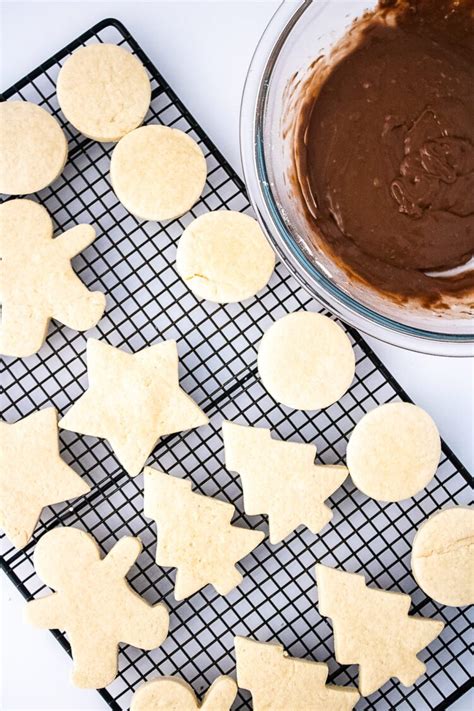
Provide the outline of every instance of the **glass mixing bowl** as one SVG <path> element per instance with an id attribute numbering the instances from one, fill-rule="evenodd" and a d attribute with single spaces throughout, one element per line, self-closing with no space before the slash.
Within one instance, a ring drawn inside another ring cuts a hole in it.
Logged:
<path id="1" fill-rule="evenodd" d="M 325 2 L 307 0 L 301 3 L 284 2 L 271 20 L 258 45 L 250 66 L 243 94 L 241 113 L 241 149 L 244 174 L 249 196 L 261 224 L 280 258 L 306 290 L 333 313 L 361 331 L 387 342 L 416 351 L 441 355 L 465 356 L 474 354 L 473 312 L 464 304 L 442 311 L 398 304 L 367 286 L 353 281 L 324 253 L 309 240 L 304 216 L 299 208 L 287 176 L 291 163 L 291 136 L 286 121 L 291 112 L 287 110 L 297 95 L 297 88 L 292 94 L 290 89 L 306 76 L 310 65 L 318 56 L 327 54 L 330 49 L 343 35 L 353 20 L 376 3 L 365 0 L 333 0 Z"/>

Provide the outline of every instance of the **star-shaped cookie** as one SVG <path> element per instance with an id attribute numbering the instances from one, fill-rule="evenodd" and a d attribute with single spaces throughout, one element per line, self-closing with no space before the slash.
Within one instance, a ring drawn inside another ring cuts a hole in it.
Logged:
<path id="1" fill-rule="evenodd" d="M 51 407 L 33 413 L 27 417 L 13 424 L 0 421 L 0 526 L 15 546 L 20 549 L 30 540 L 37 522 L 44 507 L 71 499 L 85 494 L 91 490 L 86 482 L 61 459 L 59 452 L 57 416 L 55 408 Z"/>
<path id="2" fill-rule="evenodd" d="M 59 426 L 68 430 L 107 439 L 124 469 L 133 477 L 139 474 L 147 459 L 161 437 L 207 424 L 208 420 L 204 413 L 179 386 L 178 371 L 178 355 L 175 341 L 166 341 L 143 349 L 135 353 L 126 353 L 102 341 L 88 338 L 87 353 L 89 387 L 60 421 Z"/>

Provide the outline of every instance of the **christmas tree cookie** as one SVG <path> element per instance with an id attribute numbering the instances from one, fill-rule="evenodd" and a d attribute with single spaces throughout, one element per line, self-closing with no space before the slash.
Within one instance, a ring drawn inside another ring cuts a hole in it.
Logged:
<path id="1" fill-rule="evenodd" d="M 220 595 L 226 595 L 241 582 L 242 576 L 235 566 L 237 562 L 251 552 L 264 538 L 263 532 L 244 529 L 231 524 L 235 509 L 233 505 L 192 492 L 190 482 L 147 467 L 144 473 L 144 514 L 158 523 L 158 541 L 155 560 L 159 566 L 177 567 L 174 595 L 177 600 L 185 599 L 210 583 Z"/>
<path id="2" fill-rule="evenodd" d="M 251 691 L 254 711 L 350 711 L 358 701 L 359 695 L 356 689 L 326 685 L 328 668 L 326 664 L 289 657 L 280 644 L 262 643 L 243 637 L 236 636 L 235 644 L 238 686 Z"/>
<path id="3" fill-rule="evenodd" d="M 334 569 L 318 564 L 316 568 L 320 614 L 332 618 L 335 641 L 335 655 L 338 662 L 345 665 L 359 664 L 359 690 L 363 696 L 368 696 L 382 686 L 392 677 L 396 677 L 406 686 L 412 686 L 425 671 L 425 666 L 416 655 L 440 634 L 444 626 L 440 621 L 407 615 L 412 601 L 408 595 L 396 592 L 391 592 L 367 587 L 363 576 Z"/>
<path id="4" fill-rule="evenodd" d="M 181 679 L 172 677 L 163 677 L 146 682 L 134 693 L 129 711 L 229 711 L 237 693 L 237 686 L 234 680 L 228 676 L 220 676 L 212 683 L 200 704 L 191 687 Z"/>
<path id="5" fill-rule="evenodd" d="M 72 683 L 81 688 L 101 688 L 111 683 L 117 674 L 118 644 L 124 643 L 148 650 L 154 649 L 165 640 L 168 630 L 168 612 L 163 604 L 151 606 L 132 590 L 125 579 L 126 574 L 135 562 L 141 550 L 141 543 L 138 538 L 128 537 L 121 538 L 103 559 L 93 537 L 79 529 L 64 527 L 47 532 L 37 544 L 34 556 L 35 570 L 45 583 L 57 592 L 27 603 L 26 618 L 34 627 L 65 630 L 70 643 L 73 660 Z"/>
<path id="6" fill-rule="evenodd" d="M 59 449 L 57 415 L 55 408 L 51 407 L 33 413 L 13 424 L 0 421 L 0 526 L 15 546 L 21 549 L 30 540 L 37 522 L 44 507 L 83 495 L 90 491 L 89 485 L 60 458 Z"/>
<path id="7" fill-rule="evenodd" d="M 175 341 L 166 341 L 143 349 L 136 353 L 126 353 L 102 341 L 88 338 L 87 347 L 89 389 L 85 392 L 60 421 L 59 426 L 82 434 L 105 438 L 109 441 L 119 461 L 131 476 L 139 475 L 148 457 L 162 436 L 197 427 L 208 422 L 207 417 L 187 394 L 179 387 L 178 372 L 178 355 Z"/>
<path id="8" fill-rule="evenodd" d="M 304 524 L 314 533 L 318 532 L 332 519 L 332 511 L 323 502 L 344 482 L 348 472 L 345 466 L 314 464 L 317 448 L 311 444 L 286 442 L 272 439 L 269 429 L 244 426 L 225 421 L 222 426 L 225 448 L 226 466 L 240 474 L 243 486 L 245 511 L 248 515 L 269 514 L 270 543 L 274 544 L 281 541 L 300 525 Z"/>

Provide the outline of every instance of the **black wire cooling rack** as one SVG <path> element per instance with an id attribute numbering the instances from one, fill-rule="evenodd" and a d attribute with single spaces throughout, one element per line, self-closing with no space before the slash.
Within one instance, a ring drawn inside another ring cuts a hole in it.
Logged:
<path id="1" fill-rule="evenodd" d="M 265 519 L 243 515 L 240 480 L 225 469 L 220 425 L 224 418 L 254 425 L 267 425 L 279 438 L 316 443 L 322 463 L 343 462 L 348 434 L 364 413 L 378 404 L 407 396 L 356 332 L 349 329 L 357 360 L 355 382 L 340 402 L 314 415 L 290 410 L 275 403 L 262 387 L 256 371 L 256 345 L 272 320 L 299 308 L 319 309 L 280 264 L 263 294 L 244 304 L 221 306 L 195 300 L 174 269 L 176 240 L 193 217 L 216 208 L 250 211 L 243 184 L 121 23 L 110 18 L 102 21 L 4 93 L 4 99 L 21 98 L 43 105 L 58 118 L 68 135 L 70 154 L 63 176 L 36 196 L 47 208 L 62 231 L 80 222 L 92 223 L 97 231 L 98 239 L 73 262 L 84 283 L 107 293 L 107 314 L 90 334 L 131 352 L 166 338 L 178 340 L 181 384 L 211 418 L 209 426 L 161 440 L 149 461 L 169 473 L 190 477 L 196 490 L 236 504 L 236 523 L 266 530 Z M 445 608 L 428 599 L 416 585 L 410 572 L 410 547 L 416 528 L 428 515 L 449 502 L 466 503 L 469 498 L 469 475 L 445 444 L 437 476 L 421 494 L 402 504 L 382 505 L 356 491 L 349 479 L 330 501 L 335 517 L 318 537 L 299 529 L 278 547 L 265 540 L 241 565 L 245 581 L 225 599 L 209 588 L 178 604 L 172 596 L 174 574 L 154 564 L 155 525 L 143 517 L 142 476 L 132 479 L 122 470 L 105 442 L 62 431 L 62 456 L 92 485 L 91 493 L 68 506 L 64 504 L 45 510 L 31 542 L 20 552 L 12 548 L 5 536 L 1 536 L 2 568 L 27 600 L 46 592 L 33 570 L 32 553 L 41 534 L 59 524 L 77 526 L 92 533 L 106 552 L 123 534 L 138 535 L 145 547 L 129 577 L 132 586 L 151 603 L 164 600 L 170 611 L 170 635 L 162 646 L 151 653 L 128 647 L 121 648 L 118 679 L 100 693 L 112 709 L 128 709 L 133 691 L 145 680 L 159 674 L 179 674 L 201 695 L 219 673 L 234 673 L 233 638 L 236 634 L 280 642 L 291 655 L 329 663 L 331 682 L 355 685 L 357 669 L 335 664 L 331 625 L 318 614 L 314 565 L 318 561 L 354 572 L 363 571 L 369 584 L 410 593 L 414 612 L 444 620 L 445 631 L 422 654 L 428 673 L 409 690 L 392 681 L 356 707 L 360 709 L 445 709 L 471 686 L 470 625 L 467 609 Z M 147 120 L 183 129 L 197 140 L 205 152 L 209 173 L 204 195 L 189 215 L 165 224 L 138 221 L 120 206 L 109 184 L 110 145 L 95 143 L 77 134 L 64 119 L 56 103 L 55 82 L 61 63 L 76 47 L 96 41 L 122 44 L 140 57 L 151 76 L 153 93 Z M 62 413 L 86 388 L 85 335 L 53 325 L 41 353 L 26 359 L 3 359 L 2 419 L 12 422 L 52 403 Z M 240 690 L 234 709 L 251 708 L 250 695 Z M 64 634 L 54 631 L 55 638 L 69 651 Z"/>

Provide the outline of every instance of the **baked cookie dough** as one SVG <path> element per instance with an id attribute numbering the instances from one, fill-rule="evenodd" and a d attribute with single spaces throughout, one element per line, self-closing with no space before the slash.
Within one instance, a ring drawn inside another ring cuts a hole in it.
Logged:
<path id="1" fill-rule="evenodd" d="M 414 496 L 428 485 L 437 470 L 441 452 L 441 445 L 438 430 L 432 418 L 421 408 L 410 403 L 396 402 L 379 406 L 362 417 L 350 436 L 347 448 L 347 465 L 354 484 L 368 496 L 382 502 L 391 502 L 400 501 Z"/>
<path id="2" fill-rule="evenodd" d="M 95 240 L 95 229 L 89 224 L 78 224 L 53 239 L 53 223 L 47 210 L 36 202 L 26 199 L 14 199 L 0 205 L 0 265 L 1 271 L 0 300 L 2 304 L 2 317 L 0 329 L 0 353 L 16 357 L 25 357 L 37 352 L 45 340 L 49 322 L 52 318 L 75 330 L 84 331 L 96 325 L 104 312 L 106 300 L 104 294 L 98 291 L 89 291 L 72 269 L 71 260 Z"/>
<path id="3" fill-rule="evenodd" d="M 110 142 L 117 141 L 126 134 L 141 125 L 149 108 L 151 97 L 151 90 L 149 78 L 140 60 L 124 48 L 111 44 L 98 43 L 77 49 L 65 62 L 59 73 L 57 83 L 57 95 L 60 106 L 65 116 L 78 131 L 89 138 L 102 142 Z"/>
<path id="4" fill-rule="evenodd" d="M 351 711 L 360 698 L 356 689 L 352 687 L 344 687 L 326 684 L 329 670 L 327 664 L 289 656 L 282 646 L 274 643 L 259 642 L 249 638 L 236 636 L 234 640 L 238 681 L 239 687 L 251 691 L 253 711 Z"/>
<path id="5" fill-rule="evenodd" d="M 159 533 L 156 551 L 156 563 L 161 566 L 177 568 L 174 595 L 177 601 L 186 599 L 210 583 L 220 595 L 226 595 L 242 582 L 242 576 L 235 564 L 249 554 L 264 538 L 264 532 L 239 527 L 230 523 L 236 511 L 232 504 L 193 492 L 191 481 L 169 475 L 147 466 L 144 473 L 144 515 L 156 521 Z"/>
<path id="6" fill-rule="evenodd" d="M 237 686 L 234 680 L 228 676 L 219 676 L 213 681 L 200 704 L 191 686 L 181 679 L 174 677 L 162 677 L 146 682 L 138 688 L 132 699 L 130 711 L 229 711 L 237 694 Z"/>
<path id="7" fill-rule="evenodd" d="M 436 512 L 418 528 L 413 542 L 411 564 L 414 577 L 422 590 L 432 598 L 443 605 L 458 606 L 474 604 L 474 508 L 457 506 Z"/>
<path id="8" fill-rule="evenodd" d="M 412 686 L 426 670 L 425 664 L 416 656 L 442 632 L 444 625 L 441 621 L 408 614 L 411 604 L 410 596 L 402 593 L 367 587 L 364 576 L 317 564 L 316 571 L 320 614 L 333 620 L 335 657 L 341 665 L 359 664 L 359 689 L 362 696 L 368 696 L 384 685 L 392 677 L 399 679 L 404 686 Z"/>
<path id="9" fill-rule="evenodd" d="M 177 218 L 190 210 L 199 198 L 204 188 L 207 172 L 205 157 L 197 143 L 183 131 L 159 125 L 147 125 L 131 132 L 119 141 L 112 154 L 110 173 L 112 185 L 117 197 L 127 210 L 139 219 L 161 221 Z"/>
<path id="10" fill-rule="evenodd" d="M 61 428 L 87 435 L 107 438 L 119 461 L 130 476 L 137 476 L 159 440 L 163 436 L 207 424 L 208 420 L 204 413 L 180 387 L 178 375 L 178 353 L 175 341 L 166 341 L 146 347 L 135 353 L 127 353 L 102 341 L 90 338 L 87 342 L 87 353 L 89 388 L 73 405 L 59 422 Z"/>
<path id="11" fill-rule="evenodd" d="M 41 107 L 26 101 L 8 101 L 0 103 L 0 193 L 11 195 L 24 195 L 36 192 L 48 186 L 56 180 L 63 170 L 67 159 L 68 152 L 67 139 L 57 120 Z"/>
<path id="12" fill-rule="evenodd" d="M 303 523 L 316 535 L 332 518 L 332 511 L 324 502 L 341 486 L 349 473 L 345 466 L 315 464 L 316 446 L 298 442 L 288 442 L 272 439 L 270 430 L 262 427 L 243 426 L 224 420 L 222 427 L 225 450 L 225 462 L 228 469 L 240 473 L 244 496 L 244 510 L 250 516 L 268 513 L 270 543 L 279 543 Z"/>
<path id="13" fill-rule="evenodd" d="M 125 577 L 138 558 L 143 546 L 138 538 L 127 536 L 120 538 L 103 558 L 95 540 L 90 534 L 73 527 L 57 527 L 41 537 L 35 548 L 34 563 L 37 575 L 55 592 L 27 603 L 25 616 L 28 622 L 37 628 L 65 630 L 70 644 L 73 661 L 72 682 L 80 688 L 102 688 L 113 682 L 118 670 L 118 644 L 123 643 L 147 650 L 153 650 L 164 642 L 168 633 L 169 617 L 165 604 L 159 603 L 152 606 L 131 588 Z"/>
<path id="14" fill-rule="evenodd" d="M 239 302 L 254 296 L 266 285 L 273 271 L 275 263 L 275 256 L 256 220 L 239 212 L 227 210 L 221 210 L 200 215 L 185 229 L 178 243 L 176 265 L 178 273 L 197 297 L 221 304 Z"/>
<path id="15" fill-rule="evenodd" d="M 0 421 L 0 526 L 16 548 L 21 548 L 27 544 L 32 537 L 34 529 L 44 507 L 78 497 L 91 491 L 89 485 L 60 457 L 59 450 L 57 414 L 55 408 L 49 407 L 33 413 L 13 424 Z"/>
<path id="16" fill-rule="evenodd" d="M 353 379 L 355 370 L 355 358 L 349 338 L 340 326 L 324 315 L 307 311 L 298 311 L 285 316 L 276 321 L 265 333 L 260 343 L 258 353 L 258 369 L 263 385 L 275 400 L 291 408 L 305 410 L 314 410 L 327 407 L 342 397 L 349 387 Z"/>

